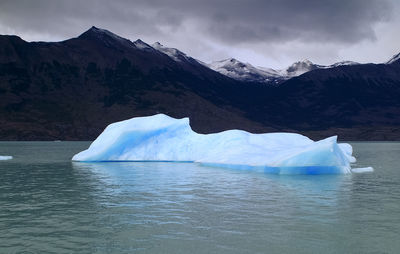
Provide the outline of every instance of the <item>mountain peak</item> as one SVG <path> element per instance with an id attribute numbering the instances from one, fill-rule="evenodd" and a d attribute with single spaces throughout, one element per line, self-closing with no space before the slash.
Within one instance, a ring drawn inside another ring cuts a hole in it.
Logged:
<path id="1" fill-rule="evenodd" d="M 97 28 L 96 26 L 93 26 L 87 30 L 90 31 L 100 31 L 105 29 L 103 29 Z"/>
<path id="2" fill-rule="evenodd" d="M 298 76 L 306 72 L 319 68 L 320 67 L 307 59 L 300 61 L 294 63 L 285 70 L 284 69 L 284 74 L 290 77 L 297 76 Z"/>
<path id="3" fill-rule="evenodd" d="M 387 64 L 391 64 L 396 62 L 400 60 L 400 53 L 399 53 L 395 55 L 387 62 Z"/>
<path id="4" fill-rule="evenodd" d="M 80 35 L 78 38 L 88 39 L 89 40 L 100 41 L 106 44 L 106 45 L 110 45 L 116 42 L 120 43 L 127 46 L 133 43 L 129 40 L 115 34 L 105 29 L 100 28 L 93 26 L 92 27 Z"/>
<path id="5" fill-rule="evenodd" d="M 263 83 L 267 82 L 276 84 L 281 80 L 278 73 L 274 70 L 269 68 L 257 68 L 248 63 L 244 63 L 234 58 L 230 58 L 222 60 L 213 62 L 208 65 L 208 67 L 222 74 L 235 79 L 245 81 Z"/>
<path id="6" fill-rule="evenodd" d="M 224 60 L 220 61 L 222 62 L 226 62 L 237 63 L 243 63 L 238 60 L 234 58 L 229 58 Z"/>
<path id="7" fill-rule="evenodd" d="M 209 65 L 212 66 L 213 66 L 214 69 L 224 68 L 224 69 L 245 68 L 253 68 L 253 66 L 249 64 L 244 63 L 234 58 L 229 58 L 222 60 L 213 62 Z"/>
<path id="8" fill-rule="evenodd" d="M 100 36 L 98 35 L 106 36 L 104 35 L 110 36 L 122 38 L 122 37 L 119 36 L 105 29 L 100 28 L 93 26 L 79 36 L 80 37 L 86 37 L 91 35 L 95 35 Z"/>
<path id="9" fill-rule="evenodd" d="M 314 63 L 308 59 L 304 59 L 304 60 L 296 62 L 293 64 L 298 64 L 299 63 L 309 65 L 313 65 Z"/>

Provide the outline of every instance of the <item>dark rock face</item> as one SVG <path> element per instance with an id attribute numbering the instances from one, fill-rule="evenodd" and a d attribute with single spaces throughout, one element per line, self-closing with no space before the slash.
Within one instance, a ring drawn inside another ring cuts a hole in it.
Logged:
<path id="1" fill-rule="evenodd" d="M 195 131 L 207 133 L 237 128 L 254 132 L 295 131 L 318 138 L 338 134 L 348 140 L 400 140 L 400 65 L 399 61 L 384 65 L 357 65 L 315 70 L 287 81 L 277 87 L 250 84 L 233 80 L 214 71 L 195 61 L 175 61 L 165 54 L 140 41 L 132 42 L 104 30 L 93 27 L 79 37 L 61 42 L 26 42 L 16 36 L 0 36 L 0 140 L 92 140 L 110 123 L 138 116 L 165 113 L 174 117 L 190 117 L 192 127 Z"/>

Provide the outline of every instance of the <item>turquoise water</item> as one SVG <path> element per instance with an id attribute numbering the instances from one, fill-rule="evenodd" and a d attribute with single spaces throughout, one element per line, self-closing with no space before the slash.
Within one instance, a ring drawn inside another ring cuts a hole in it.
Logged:
<path id="1" fill-rule="evenodd" d="M 373 166 L 376 170 L 372 173 L 332 176 L 280 176 L 246 171 L 204 167 L 189 163 L 74 163 L 69 160 L 73 154 L 88 147 L 89 142 L 0 142 L 0 155 L 13 155 L 14 160 L 0 161 L 0 253 L 193 253 L 400 253 L 400 143 L 352 143 L 358 160 L 357 167 Z"/>

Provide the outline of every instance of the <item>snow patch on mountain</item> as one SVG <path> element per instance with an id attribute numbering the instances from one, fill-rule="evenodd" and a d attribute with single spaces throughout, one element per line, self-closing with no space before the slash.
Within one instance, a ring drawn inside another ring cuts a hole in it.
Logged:
<path id="1" fill-rule="evenodd" d="M 171 48 L 163 46 L 161 43 L 157 42 L 153 44 L 152 43 L 152 47 L 165 54 L 172 58 L 174 60 L 178 62 L 188 61 L 192 61 L 193 59 L 181 51 L 175 48 Z"/>
<path id="2" fill-rule="evenodd" d="M 324 66 L 324 68 L 331 68 L 341 66 L 357 65 L 361 64 L 360 63 L 352 61 L 341 61 L 339 62 L 338 62 L 328 66 Z"/>
<path id="3" fill-rule="evenodd" d="M 139 39 L 132 43 L 134 44 L 136 48 L 147 51 L 154 51 L 154 48 L 152 47 L 148 44 Z"/>

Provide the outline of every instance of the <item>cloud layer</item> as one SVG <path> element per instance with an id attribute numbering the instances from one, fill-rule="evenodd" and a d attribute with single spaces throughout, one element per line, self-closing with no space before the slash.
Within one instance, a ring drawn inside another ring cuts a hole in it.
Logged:
<path id="1" fill-rule="evenodd" d="M 340 1 L 328 0 L 324 1 L 318 0 L 299 1 L 295 0 L 204 0 L 200 1 L 180 0 L 137 0 L 133 1 L 123 0 L 110 1 L 104 0 L 69 1 L 39 0 L 34 1 L 26 0 L 15 1 L 1 0 L 0 5 L 0 33 L 14 33 L 28 40 L 58 40 L 76 36 L 93 25 L 105 28 L 131 39 L 141 38 L 150 43 L 156 40 L 181 49 L 194 56 L 206 61 L 232 55 L 246 61 L 260 63 L 264 61 L 277 64 L 292 61 L 315 49 L 322 52 L 309 56 L 321 62 L 340 57 L 341 48 L 367 43 L 373 44 L 380 40 L 376 27 L 380 24 L 393 24 L 394 9 L 396 5 L 394 0 L 346 0 Z M 331 53 L 322 53 L 324 46 Z M 301 51 L 292 54 L 293 49 Z"/>

